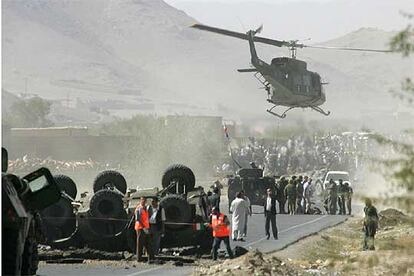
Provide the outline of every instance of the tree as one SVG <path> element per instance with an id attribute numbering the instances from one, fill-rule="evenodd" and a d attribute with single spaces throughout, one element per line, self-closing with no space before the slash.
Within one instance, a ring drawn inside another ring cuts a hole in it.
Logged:
<path id="1" fill-rule="evenodd" d="M 406 192 L 404 195 L 395 197 L 393 201 L 398 203 L 400 207 L 404 208 L 406 211 L 411 212 L 414 210 L 414 200 L 413 196 L 414 190 L 414 146 L 412 142 L 404 140 L 392 139 L 387 138 L 381 135 L 377 135 L 376 140 L 379 144 L 392 149 L 395 153 L 394 157 L 389 158 L 385 160 L 379 160 L 385 170 L 386 176 L 391 180 L 392 184 Z M 410 22 L 407 27 L 394 36 L 391 40 L 390 45 L 391 50 L 402 54 L 403 57 L 408 58 L 414 53 L 414 27 Z M 414 102 L 414 89 L 413 76 L 408 76 L 402 81 L 401 93 L 399 93 L 400 98 L 406 100 L 411 104 Z M 414 18 L 414 14 L 403 14 L 411 23 Z M 414 133 L 414 129 L 405 131 L 406 136 L 411 137 Z"/>
<path id="2" fill-rule="evenodd" d="M 4 124 L 5 124 L 11 127 L 46 127 L 54 125 L 47 117 L 50 112 L 51 103 L 39 97 L 34 97 L 27 100 L 20 100 L 14 103 L 11 107 L 9 111 L 4 117 Z"/>

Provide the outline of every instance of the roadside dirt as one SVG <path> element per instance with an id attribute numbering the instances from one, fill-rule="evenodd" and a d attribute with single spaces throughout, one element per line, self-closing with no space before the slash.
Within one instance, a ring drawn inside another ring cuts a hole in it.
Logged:
<path id="1" fill-rule="evenodd" d="M 259 252 L 250 252 L 246 255 L 233 260 L 227 260 L 219 264 L 212 263 L 199 266 L 193 275 L 414 275 L 414 218 L 406 215 L 395 209 L 386 209 L 380 213 L 380 227 L 375 240 L 376 251 L 362 251 L 363 238 L 362 225 L 362 217 L 352 217 L 347 222 L 321 232 L 316 235 L 306 238 L 280 251 L 270 254 L 264 255 Z"/>

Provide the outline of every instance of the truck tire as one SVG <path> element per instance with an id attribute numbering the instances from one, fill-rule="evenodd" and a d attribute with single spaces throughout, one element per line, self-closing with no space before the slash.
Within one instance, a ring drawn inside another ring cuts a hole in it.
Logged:
<path id="1" fill-rule="evenodd" d="M 94 181 L 93 185 L 93 189 L 94 193 L 96 193 L 106 187 L 115 187 L 117 190 L 123 194 L 125 194 L 127 189 L 127 184 L 125 179 L 122 174 L 116 171 L 111 170 L 107 170 L 102 172 L 98 174 Z"/>
<path id="2" fill-rule="evenodd" d="M 109 190 L 100 190 L 94 194 L 90 201 L 89 211 L 91 216 L 98 218 L 115 218 L 124 211 L 124 204 L 122 199 L 122 195 L 115 191 Z"/>
<path id="3" fill-rule="evenodd" d="M 183 228 L 189 225 L 185 224 L 190 222 L 192 217 L 191 209 L 189 204 L 185 198 L 179 195 L 170 194 L 161 199 L 160 204 L 161 207 L 164 208 L 166 217 L 166 228 L 175 230 Z M 176 224 L 168 224 L 168 222 L 173 223 L 178 223 Z"/>
<path id="4" fill-rule="evenodd" d="M 2 275 L 18 275 L 21 273 L 22 257 L 22 253 L 19 249 L 20 245 L 22 241 L 22 230 L 18 231 L 14 229 L 4 229 L 2 233 L 3 237 L 2 242 Z M 7 252 L 7 254 L 4 253 Z"/>
<path id="5" fill-rule="evenodd" d="M 134 228 L 134 223 L 131 223 L 131 224 L 127 230 L 126 237 L 127 241 L 128 251 L 134 254 L 136 253 L 137 238 L 135 229 Z"/>
<path id="6" fill-rule="evenodd" d="M 24 246 L 24 249 L 22 257 L 22 262 L 21 275 L 36 275 L 37 270 L 39 261 L 37 244 L 38 243 L 33 240 L 29 239 L 27 239 Z"/>
<path id="7" fill-rule="evenodd" d="M 77 188 L 75 183 L 69 176 L 63 175 L 54 175 L 53 177 L 54 179 L 61 191 L 63 191 L 68 195 L 74 199 L 76 198 L 77 192 Z"/>
<path id="8" fill-rule="evenodd" d="M 94 236 L 98 237 L 103 240 L 104 239 L 120 240 L 121 232 L 124 231 L 128 223 L 126 211 L 125 212 L 121 193 L 110 190 L 101 190 L 92 197 L 90 201 L 90 208 L 86 215 L 85 222 L 87 224 L 87 228 L 92 232 Z M 114 246 L 110 246 L 108 250 L 113 251 Z"/>
<path id="9" fill-rule="evenodd" d="M 74 220 L 75 216 L 73 212 L 73 208 L 70 200 L 66 198 L 62 197 L 59 201 L 41 211 L 41 213 L 42 221 L 46 224 L 57 227 L 61 227 L 65 225 L 68 220 Z"/>
<path id="10" fill-rule="evenodd" d="M 183 165 L 176 164 L 167 168 L 164 173 L 162 179 L 162 187 L 167 188 L 173 180 L 178 181 L 178 192 L 176 187 L 171 187 L 168 192 L 173 194 L 175 193 L 182 194 L 193 190 L 195 185 L 195 178 L 194 174 L 191 169 Z"/>

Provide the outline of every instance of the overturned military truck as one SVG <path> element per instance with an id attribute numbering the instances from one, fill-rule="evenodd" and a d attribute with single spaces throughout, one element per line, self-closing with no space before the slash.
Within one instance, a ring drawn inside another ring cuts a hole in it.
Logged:
<path id="1" fill-rule="evenodd" d="M 243 190 L 249 199 L 251 205 L 256 205 L 263 206 L 267 196 L 266 192 L 269 187 L 275 192 L 275 178 L 273 177 L 263 176 L 263 170 L 259 168 L 242 168 L 237 171 L 236 176 L 230 176 L 228 179 L 228 193 L 229 210 L 230 208 L 230 204 L 235 198 L 237 193 Z"/>
<path id="2" fill-rule="evenodd" d="M 212 239 L 210 229 L 203 227 L 208 220 L 208 205 L 207 197 L 202 188 L 195 188 L 195 177 L 191 169 L 182 165 L 173 165 L 166 169 L 162 178 L 162 189 L 155 188 L 143 190 L 127 189 L 126 179 L 117 171 L 104 171 L 97 176 L 93 185 L 93 194 L 83 193 L 79 201 L 75 201 L 76 193 L 76 186 L 72 180 L 65 176 L 55 176 L 56 181 L 63 191 L 64 195 L 60 201 L 47 209 L 42 214 L 45 224 L 45 230 L 48 240 L 48 244 L 55 248 L 80 247 L 87 247 L 107 251 L 126 251 L 135 252 L 136 242 L 136 235 L 134 229 L 134 211 L 141 196 L 148 198 L 158 197 L 161 207 L 165 209 L 166 219 L 166 231 L 161 243 L 161 248 L 198 247 L 200 252 L 211 249 Z"/>

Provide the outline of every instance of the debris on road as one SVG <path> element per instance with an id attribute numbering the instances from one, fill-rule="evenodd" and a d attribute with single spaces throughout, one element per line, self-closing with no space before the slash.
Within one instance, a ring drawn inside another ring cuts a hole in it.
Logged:
<path id="1" fill-rule="evenodd" d="M 78 249 L 56 250 L 50 250 L 39 248 L 39 260 L 48 262 L 52 261 L 68 259 L 81 259 L 86 260 L 84 259 L 95 260 L 124 260 L 131 257 L 129 256 L 133 254 L 126 252 L 107 252 L 86 248 Z"/>
<path id="2" fill-rule="evenodd" d="M 206 264 L 199 267 L 195 270 L 194 275 L 202 276 L 207 275 L 289 275 L 304 275 L 303 272 L 293 266 L 287 264 L 277 257 L 269 255 L 264 255 L 261 251 L 255 250 L 235 259 L 230 259 L 216 265 L 211 265 L 211 263 Z"/>

